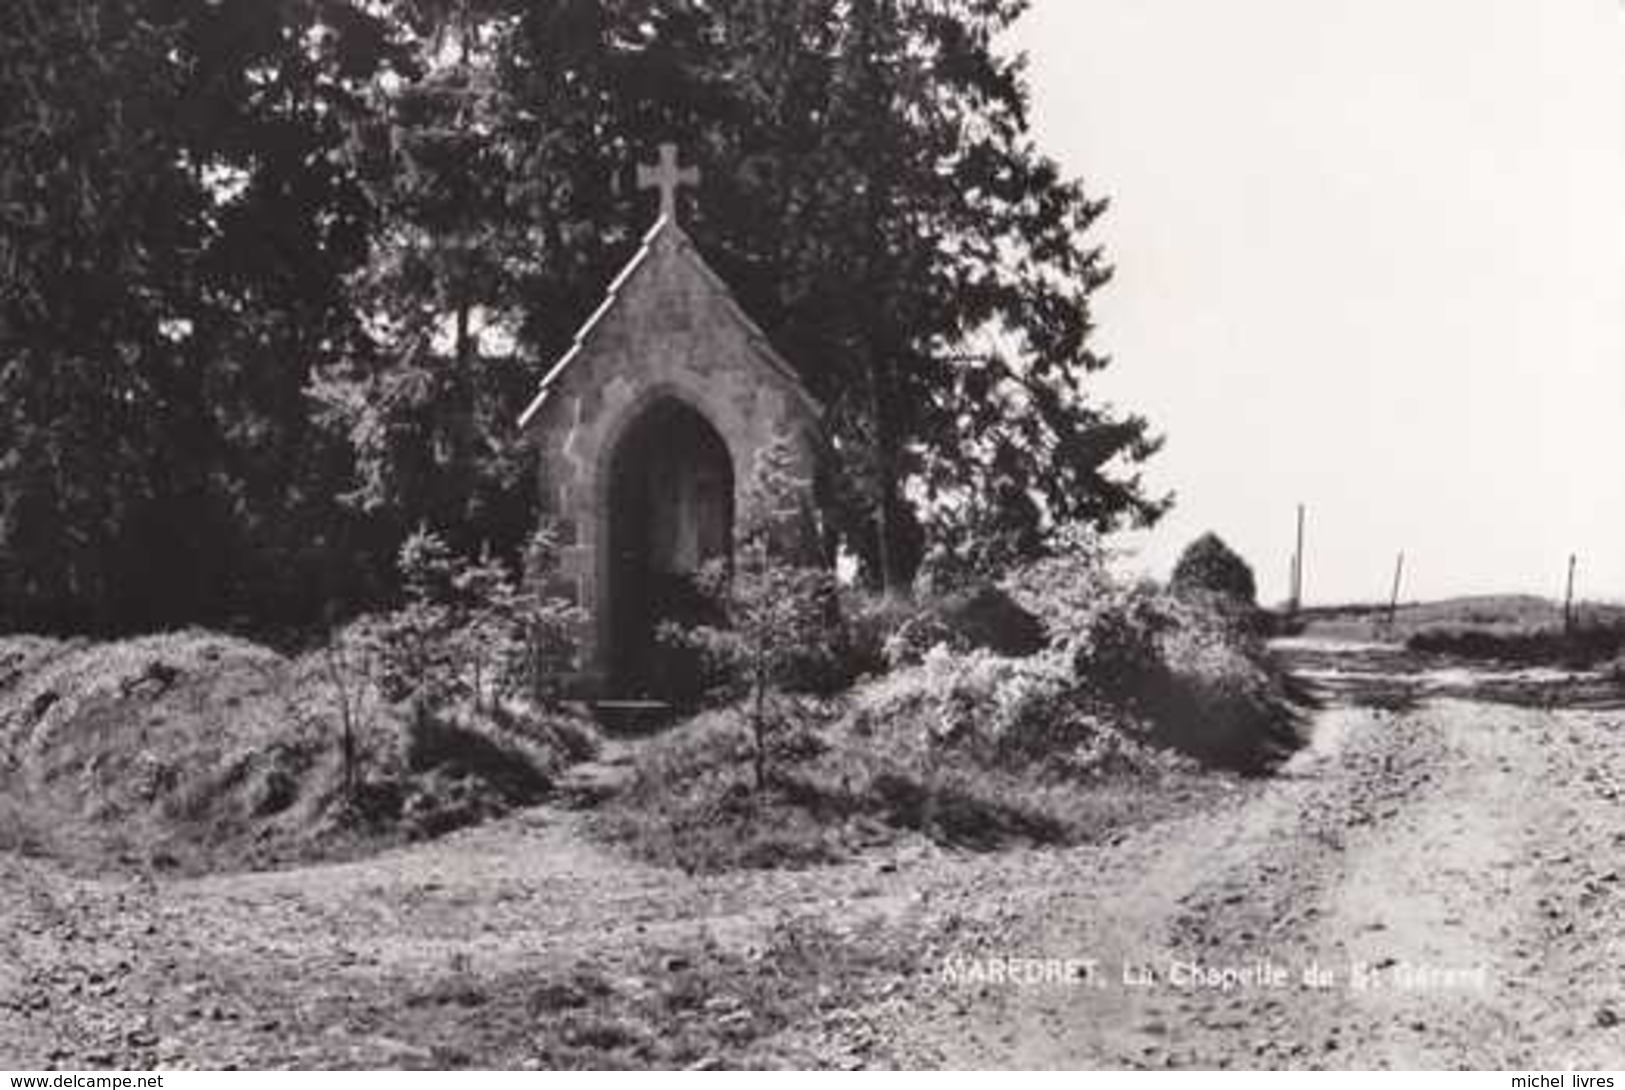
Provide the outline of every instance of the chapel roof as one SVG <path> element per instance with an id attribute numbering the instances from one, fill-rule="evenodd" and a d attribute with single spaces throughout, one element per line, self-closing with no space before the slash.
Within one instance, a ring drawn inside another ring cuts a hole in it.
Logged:
<path id="1" fill-rule="evenodd" d="M 697 273 L 717 295 L 729 315 L 742 331 L 761 361 L 785 378 L 815 416 L 822 416 L 822 410 L 793 367 L 773 346 L 766 334 L 737 301 L 723 279 L 702 257 L 692 240 L 671 215 L 662 214 L 644 236 L 639 248 L 610 283 L 603 300 L 575 334 L 571 345 L 544 375 L 535 396 L 519 418 L 519 427 L 526 428 L 541 409 L 559 380 L 590 348 L 595 333 L 625 295 L 629 286 L 650 263 L 649 258 L 658 246 L 669 247 Z"/>

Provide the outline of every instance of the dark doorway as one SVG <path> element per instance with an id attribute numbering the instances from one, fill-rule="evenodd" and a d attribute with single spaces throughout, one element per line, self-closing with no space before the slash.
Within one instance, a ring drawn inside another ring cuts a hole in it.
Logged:
<path id="1" fill-rule="evenodd" d="M 729 452 L 720 435 L 698 412 L 675 400 L 663 400 L 648 408 L 627 430 L 613 458 L 609 496 L 609 614 L 610 682 L 617 696 L 685 699 L 696 695 L 700 682 L 697 659 L 656 639 L 660 624 L 670 621 L 685 626 L 712 620 L 713 608 L 697 581 L 705 565 L 731 555 L 735 479 Z"/>

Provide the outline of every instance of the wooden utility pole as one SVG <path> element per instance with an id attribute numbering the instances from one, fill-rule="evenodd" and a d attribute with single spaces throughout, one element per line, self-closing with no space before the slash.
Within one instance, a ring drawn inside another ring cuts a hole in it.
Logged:
<path id="1" fill-rule="evenodd" d="M 1565 638 L 1571 636 L 1574 627 L 1573 598 L 1577 558 L 1575 554 L 1571 554 L 1568 561 L 1567 577 L 1563 617 Z"/>
<path id="2" fill-rule="evenodd" d="M 1403 573 L 1405 553 L 1401 550 L 1397 556 L 1392 585 L 1391 594 L 1387 617 L 1387 626 L 1391 632 L 1395 624 L 1397 609 Z"/>
<path id="3" fill-rule="evenodd" d="M 1294 565 L 1292 599 L 1294 613 L 1301 607 L 1303 598 L 1305 505 L 1299 502 L 1297 511 L 1296 547 Z"/>

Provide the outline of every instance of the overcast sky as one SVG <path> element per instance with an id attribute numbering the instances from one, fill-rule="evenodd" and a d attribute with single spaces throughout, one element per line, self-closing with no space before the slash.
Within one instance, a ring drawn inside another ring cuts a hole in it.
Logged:
<path id="1" fill-rule="evenodd" d="M 1625 4 L 1609 0 L 1037 0 L 1014 39 L 1030 56 L 1038 141 L 1112 207 L 1097 229 L 1118 277 L 1098 298 L 1098 346 L 1116 360 L 1098 386 L 1103 397 L 1148 415 L 1169 440 L 1150 477 L 1179 495 L 1178 507 L 1143 544 L 1143 566 L 1162 574 L 1188 539 L 1214 528 L 1253 563 L 1266 599 L 1285 592 L 1295 502 L 1310 506 L 1305 592 L 1311 602 L 1383 596 L 1396 551 L 1404 548 L 1415 596 L 1518 590 L 1558 594 L 1568 552 L 1579 552 L 1582 592 L 1625 599 Z"/>

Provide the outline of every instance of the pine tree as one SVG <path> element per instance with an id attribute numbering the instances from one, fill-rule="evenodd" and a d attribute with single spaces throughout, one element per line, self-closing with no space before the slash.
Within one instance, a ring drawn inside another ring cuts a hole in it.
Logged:
<path id="1" fill-rule="evenodd" d="M 312 365 L 342 352 L 357 323 L 340 288 L 362 258 L 371 213 L 354 182 L 334 160 L 356 87 L 385 57 L 374 20 L 342 3 L 211 3 L 206 0 L 24 0 L 0 7 L 0 452 L 1 617 L 11 626 L 120 629 L 255 615 L 264 620 L 308 619 L 345 579 L 331 569 L 350 530 L 330 499 L 346 455 L 312 429 L 303 392 Z"/>

